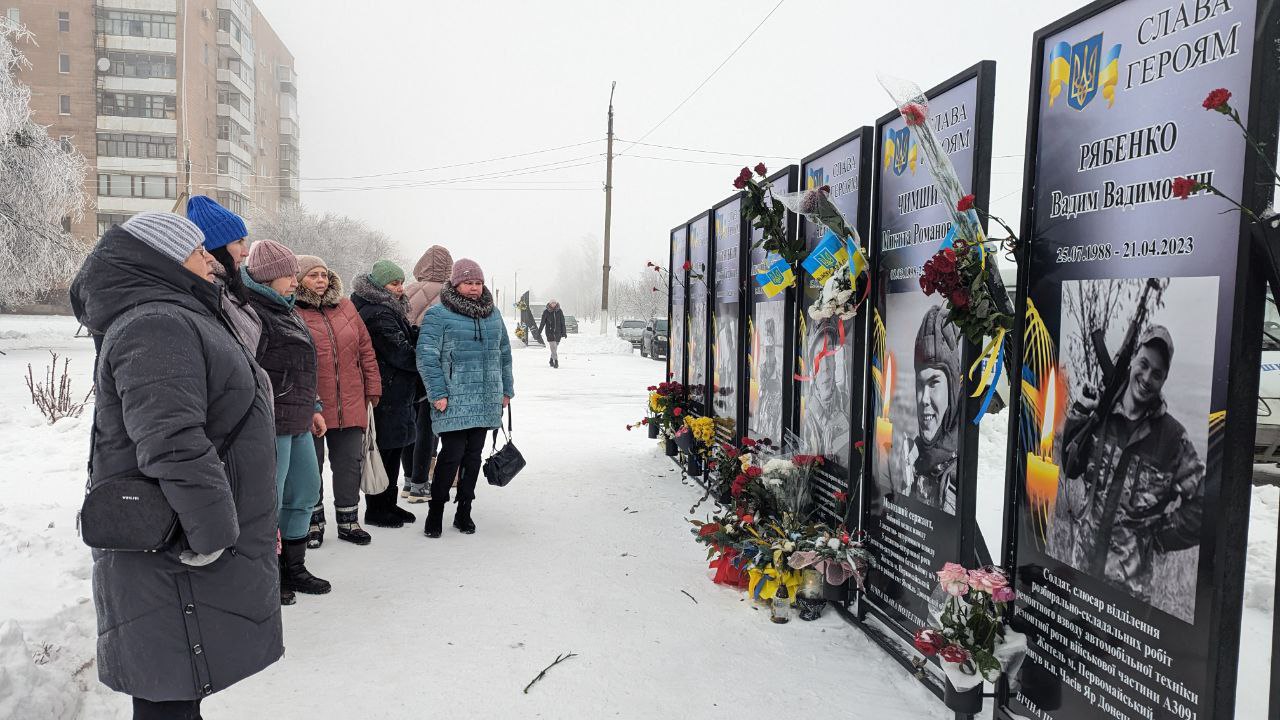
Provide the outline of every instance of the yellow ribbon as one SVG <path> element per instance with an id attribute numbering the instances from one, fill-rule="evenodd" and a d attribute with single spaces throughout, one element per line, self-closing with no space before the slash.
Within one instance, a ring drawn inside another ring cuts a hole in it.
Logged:
<path id="1" fill-rule="evenodd" d="M 779 587 L 785 584 L 789 597 L 794 598 L 801 583 L 801 573 L 797 571 L 783 570 L 779 571 L 775 566 L 752 569 L 748 571 L 749 587 L 753 597 L 757 596 L 766 600 L 772 600 Z"/>
<path id="2" fill-rule="evenodd" d="M 982 374 L 975 389 L 970 397 L 979 398 L 993 382 L 997 359 L 1006 331 L 1001 327 L 984 348 L 977 359 L 971 366 L 968 376 L 971 381 L 979 368 L 982 367 Z"/>

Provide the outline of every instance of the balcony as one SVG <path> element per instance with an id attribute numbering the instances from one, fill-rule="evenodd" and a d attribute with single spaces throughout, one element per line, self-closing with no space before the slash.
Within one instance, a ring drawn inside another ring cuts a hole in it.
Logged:
<path id="1" fill-rule="evenodd" d="M 216 106 L 216 114 L 221 117 L 229 117 L 237 124 L 243 128 L 250 128 L 254 127 L 253 120 L 242 112 L 238 107 L 221 103 Z"/>
<path id="2" fill-rule="evenodd" d="M 227 11 L 231 13 L 238 19 L 242 26 L 247 28 L 253 26 L 253 21 L 252 10 L 247 0 L 217 0 L 217 9 Z"/>
<path id="3" fill-rule="evenodd" d="M 216 34 L 216 40 L 220 57 L 229 57 L 237 59 L 251 58 L 252 54 L 240 41 L 236 39 L 232 33 L 222 30 L 218 30 Z"/>
<path id="4" fill-rule="evenodd" d="M 300 180 L 296 177 L 282 176 L 278 180 L 278 187 L 281 199 L 297 201 L 300 197 Z"/>
<path id="5" fill-rule="evenodd" d="M 229 85 L 247 97 L 252 98 L 257 97 L 252 83 L 243 78 L 237 73 L 225 68 L 219 68 L 217 71 L 217 81 Z"/>
<path id="6" fill-rule="evenodd" d="M 280 92 L 291 96 L 296 97 L 297 93 L 297 74 L 291 66 L 281 65 L 277 67 L 277 79 L 279 83 Z"/>
<path id="7" fill-rule="evenodd" d="M 98 115 L 96 119 L 97 130 L 104 132 L 115 132 L 170 135 L 177 135 L 177 120 Z"/>
<path id="8" fill-rule="evenodd" d="M 232 192 L 242 195 L 248 195 L 246 184 L 240 179 L 231 175 L 219 174 L 216 178 L 216 187 L 220 190 Z"/>
<path id="9" fill-rule="evenodd" d="M 281 118 L 279 122 L 279 142 L 283 145 L 296 145 L 300 139 L 300 129 L 298 123 L 294 120 L 287 118 Z"/>
<path id="10" fill-rule="evenodd" d="M 217 140 L 216 151 L 219 154 L 230 155 L 250 167 L 253 167 L 254 162 L 253 153 L 243 145 L 226 140 Z"/>

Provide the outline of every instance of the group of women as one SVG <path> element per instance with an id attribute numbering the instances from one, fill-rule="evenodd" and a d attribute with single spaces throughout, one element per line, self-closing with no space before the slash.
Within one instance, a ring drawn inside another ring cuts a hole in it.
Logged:
<path id="1" fill-rule="evenodd" d="M 404 491 L 410 502 L 428 502 L 425 535 L 440 538 L 449 490 L 457 482 L 454 528 L 474 534 L 472 508 L 486 430 L 498 427 L 514 392 L 508 334 L 478 265 L 435 245 L 423 256 L 409 285 L 398 265 L 386 259 L 355 279 L 351 298 L 344 297 L 343 280 L 318 257 L 296 255 L 269 238 L 250 243 L 244 221 L 208 197 L 197 196 L 187 205 L 187 215 L 142 212 L 104 234 L 77 274 L 70 293 L 77 318 L 94 333 L 98 347 L 90 487 L 138 474 L 156 480 L 181 527 L 176 541 L 158 553 L 95 549 L 93 588 L 98 617 L 98 663 L 101 682 L 133 697 L 135 720 L 199 720 L 201 699 L 267 667 L 284 653 L 280 606 L 295 603 L 295 593 L 328 594 L 332 585 L 307 570 L 306 551 L 322 546 L 326 527 L 320 467 L 329 459 L 338 539 L 367 546 L 373 538 L 358 522 L 360 487 L 366 459 L 366 432 L 376 436 L 377 453 L 391 481 L 385 491 L 366 496 L 366 525 L 401 528 L 416 517 L 398 506 L 400 466 L 406 469 Z"/>

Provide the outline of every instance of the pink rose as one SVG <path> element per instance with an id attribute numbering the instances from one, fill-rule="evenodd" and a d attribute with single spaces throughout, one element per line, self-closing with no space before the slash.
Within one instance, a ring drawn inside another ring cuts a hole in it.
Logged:
<path id="1" fill-rule="evenodd" d="M 992 595 L 993 601 L 1000 603 L 1005 603 L 1012 602 L 1016 595 L 1013 589 L 1007 586 L 996 588 Z"/>
<path id="2" fill-rule="evenodd" d="M 961 564 L 947 562 L 937 574 L 942 589 L 952 596 L 961 597 L 969 591 L 969 573 Z"/>
<path id="3" fill-rule="evenodd" d="M 1007 587 L 1008 582 L 1002 573 L 995 571 L 988 571 L 979 569 L 968 572 L 968 581 L 970 585 L 974 590 L 987 594 L 993 594 L 995 590 L 1001 587 Z"/>

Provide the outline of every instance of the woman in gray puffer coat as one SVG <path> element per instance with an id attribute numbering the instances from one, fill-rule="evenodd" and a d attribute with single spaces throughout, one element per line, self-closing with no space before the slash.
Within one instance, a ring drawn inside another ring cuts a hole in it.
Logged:
<path id="1" fill-rule="evenodd" d="M 108 231 L 85 261 L 73 283 L 70 296 L 77 318 L 102 339 L 98 360 L 91 480 L 94 484 L 117 477 L 141 474 L 158 480 L 182 527 L 176 545 L 155 553 L 94 550 L 93 591 L 98 623 L 98 673 L 104 685 L 134 697 L 135 718 L 198 718 L 200 699 L 258 672 L 280 658 L 283 651 L 276 556 L 276 493 L 272 403 L 268 380 L 228 326 L 198 228 L 182 217 L 166 213 L 143 213 Z M 223 456 L 217 451 L 240 428 Z"/>

